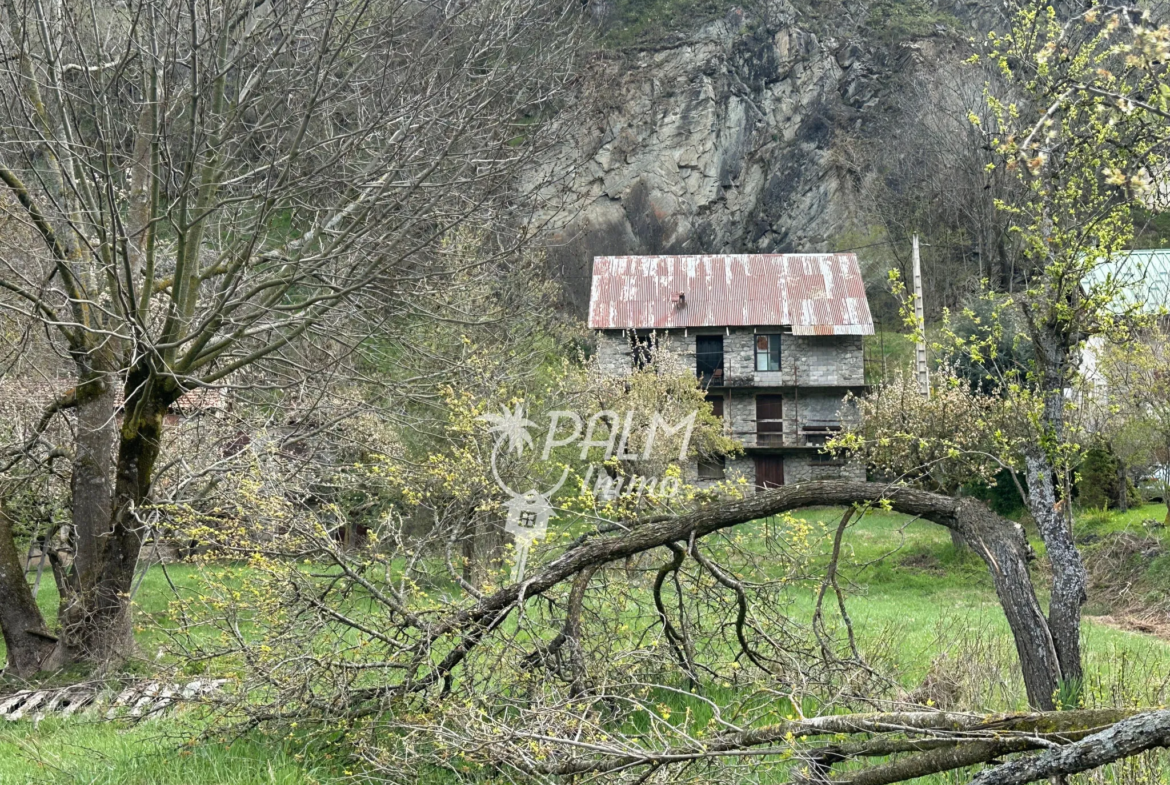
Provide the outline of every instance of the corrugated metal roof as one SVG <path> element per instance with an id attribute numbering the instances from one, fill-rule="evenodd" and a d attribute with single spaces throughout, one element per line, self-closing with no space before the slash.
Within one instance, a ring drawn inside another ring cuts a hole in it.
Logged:
<path id="1" fill-rule="evenodd" d="M 594 258 L 589 324 L 591 329 L 666 329 L 690 327 L 790 326 L 797 335 L 871 335 L 874 328 L 856 255 L 842 254 L 783 254 L 675 256 L 611 256 Z"/>
<path id="2" fill-rule="evenodd" d="M 1119 305 L 1139 305 L 1148 313 L 1156 313 L 1164 309 L 1170 309 L 1170 249 L 1126 250 L 1108 261 L 1095 265 L 1087 277 L 1090 283 L 1103 283 L 1109 276 L 1122 287 Z"/>

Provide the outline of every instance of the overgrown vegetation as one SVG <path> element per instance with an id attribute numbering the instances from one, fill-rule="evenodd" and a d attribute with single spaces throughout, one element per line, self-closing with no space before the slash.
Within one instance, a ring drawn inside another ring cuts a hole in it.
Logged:
<path id="1" fill-rule="evenodd" d="M 704 382 L 726 381 L 721 338 L 639 324 L 590 351 L 581 325 L 547 319 L 555 289 L 543 276 L 529 200 L 557 195 L 540 155 L 572 136 L 575 69 L 586 8 L 543 0 L 458 5 L 128 3 L 101 16 L 16 0 L 0 6 L 0 72 L 11 84 L 0 143 L 0 300 L 15 392 L 0 420 L 0 609 L 6 690 L 90 680 L 111 691 L 128 681 L 219 676 L 225 685 L 174 716 L 126 729 L 115 721 L 43 725 L 57 750 L 37 746 L 38 720 L 0 731 L 0 772 L 30 781 L 332 781 L 483 783 L 790 781 L 885 785 L 958 771 L 982 785 L 1088 776 L 1138 783 L 1167 773 L 1166 531 L 1142 508 L 1129 511 L 1129 475 L 1157 479 L 1170 517 L 1166 342 L 1149 310 L 1109 271 L 1134 237 L 1134 212 L 1158 204 L 1170 138 L 1170 30 L 1131 10 L 1028 3 L 965 64 L 913 97 L 930 128 L 886 169 L 858 179 L 890 239 L 928 221 L 948 264 L 969 274 L 942 283 L 962 312 L 941 309 L 931 331 L 912 308 L 891 243 L 890 285 L 908 335 L 868 342 L 867 389 L 854 374 L 834 419 L 785 418 L 787 337 L 758 333 L 743 353 L 757 396 L 754 419 L 737 410 L 745 397 L 710 397 Z M 653 0 L 608 10 L 630 16 L 613 45 L 666 40 L 675 25 L 734 10 L 694 0 Z M 877 0 L 853 23 L 895 43 L 944 23 L 925 2 Z M 811 479 L 776 483 L 775 447 L 802 451 Z M 929 343 L 935 362 L 928 387 L 904 368 L 914 342 Z M 754 429 L 758 490 L 735 460 L 744 425 Z M 815 319 L 795 348 L 847 343 Z M 1098 353 L 1104 385 L 1089 378 L 1086 350 L 1114 343 L 1130 351 Z M 53 389 L 45 407 L 26 382 L 38 372 Z M 17 693 L 26 709 L 51 711 L 43 693 Z M 24 554 L 46 568 L 35 597 Z"/>
<path id="2" fill-rule="evenodd" d="M 945 532 L 932 524 L 875 511 L 859 520 L 847 530 L 840 577 L 847 588 L 847 606 L 867 660 L 886 669 L 905 699 L 946 709 L 977 705 L 988 711 L 1018 708 L 1024 703 L 1010 638 L 985 569 L 971 554 L 955 550 Z M 328 785 L 348 781 L 347 773 L 364 771 L 344 746 L 307 744 L 303 737 L 251 732 L 242 739 L 211 732 L 197 711 L 187 711 L 163 722 L 153 721 L 131 727 L 88 720 L 6 723 L 0 729 L 0 781 L 14 785 L 96 783 L 103 785 L 253 785 Z M 1089 705 L 1141 705 L 1165 700 L 1161 676 L 1170 665 L 1170 641 L 1136 631 L 1139 619 L 1127 619 L 1127 605 L 1096 601 L 1088 611 L 1111 618 L 1085 628 Z M 1120 597 L 1136 576 L 1144 591 L 1164 591 L 1170 536 L 1163 528 L 1150 533 L 1141 522 L 1158 508 L 1153 504 L 1127 513 L 1088 517 L 1077 537 L 1090 542 L 1086 552 L 1090 571 L 1106 581 L 1094 587 L 1094 597 Z M 180 623 L 179 607 L 194 611 L 216 597 L 206 587 L 225 578 L 236 588 L 245 564 L 169 564 L 167 568 L 151 567 L 137 598 L 140 648 L 147 654 L 158 650 Z M 815 538 L 808 565 L 811 581 L 826 564 L 831 551 L 831 533 L 841 516 L 841 509 L 815 509 L 802 514 Z M 1152 534 L 1164 554 L 1133 570 L 1119 571 L 1117 557 L 1098 552 L 1118 537 L 1147 537 Z M 778 521 L 760 521 L 743 531 L 748 548 L 768 550 L 781 532 Z M 658 699 L 675 716 L 704 711 L 704 701 L 668 692 Z M 795 583 L 790 590 L 792 618 L 808 622 L 814 609 L 813 595 Z M 699 693 L 705 699 L 732 701 L 738 689 L 709 684 Z M 207 663 L 211 674 L 235 673 L 236 665 L 225 661 Z M 51 585 L 39 599 L 47 612 L 55 606 Z M 434 773 L 434 785 L 459 781 L 455 775 Z M 624 635 L 633 640 L 645 631 L 632 622 Z M 921 780 L 932 785 L 952 782 L 948 776 Z M 1155 755 L 1149 765 L 1170 765 Z"/>

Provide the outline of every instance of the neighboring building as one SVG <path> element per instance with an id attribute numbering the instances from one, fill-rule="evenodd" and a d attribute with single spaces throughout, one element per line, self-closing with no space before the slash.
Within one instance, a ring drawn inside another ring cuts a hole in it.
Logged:
<path id="1" fill-rule="evenodd" d="M 1110 278 L 1122 287 L 1117 308 L 1137 307 L 1141 312 L 1164 319 L 1170 311 L 1170 249 L 1126 250 L 1109 261 L 1095 266 L 1088 278 L 1090 283 L 1101 283 Z M 1101 336 L 1094 336 L 1086 342 L 1081 355 L 1080 372 L 1091 394 L 1101 400 L 1107 395 L 1106 382 L 1099 368 L 1099 358 L 1105 347 L 1105 339 Z"/>
<path id="2" fill-rule="evenodd" d="M 723 417 L 728 432 L 744 445 L 745 455 L 690 467 L 690 480 L 703 484 L 738 474 L 764 487 L 813 479 L 845 478 L 864 479 L 864 465 L 840 460 L 820 450 L 827 440 L 842 429 L 844 395 L 864 390 L 863 336 L 875 332 L 858 264 L 854 254 L 795 254 L 787 255 L 739 255 L 598 257 L 594 260 L 589 326 L 599 332 L 599 361 L 605 373 L 627 374 L 642 360 L 652 339 L 692 364 L 705 387 L 716 414 Z"/>

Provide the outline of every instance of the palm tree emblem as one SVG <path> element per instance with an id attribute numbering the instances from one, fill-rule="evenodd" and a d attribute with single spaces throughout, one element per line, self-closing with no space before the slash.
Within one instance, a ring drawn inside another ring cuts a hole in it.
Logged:
<path id="1" fill-rule="evenodd" d="M 502 414 L 485 414 L 478 418 L 493 424 L 489 431 L 497 434 L 497 444 L 513 450 L 517 456 L 521 455 L 526 447 L 530 448 L 534 445 L 527 428 L 536 427 L 536 423 L 525 418 L 524 407 L 523 403 L 517 403 L 514 410 L 510 410 L 507 406 L 502 407 Z"/>

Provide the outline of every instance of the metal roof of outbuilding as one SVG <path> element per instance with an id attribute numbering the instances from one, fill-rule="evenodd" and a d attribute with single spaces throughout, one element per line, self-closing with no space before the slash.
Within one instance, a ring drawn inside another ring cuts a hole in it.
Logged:
<path id="1" fill-rule="evenodd" d="M 690 327 L 790 326 L 797 335 L 869 335 L 875 332 L 856 255 L 842 254 L 791 254 L 594 257 L 589 323 L 591 329 L 666 329 Z"/>
<path id="2" fill-rule="evenodd" d="M 1096 264 L 1087 276 L 1087 284 L 1101 284 L 1110 278 L 1122 288 L 1117 306 L 1138 306 L 1147 313 L 1157 313 L 1165 309 L 1170 309 L 1170 249 L 1124 250 L 1110 259 Z"/>

